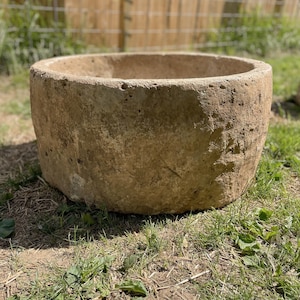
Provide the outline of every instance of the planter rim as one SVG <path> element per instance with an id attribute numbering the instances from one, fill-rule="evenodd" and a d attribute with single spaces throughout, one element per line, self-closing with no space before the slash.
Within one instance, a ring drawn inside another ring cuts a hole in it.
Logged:
<path id="1" fill-rule="evenodd" d="M 61 56 L 41 60 L 33 64 L 30 68 L 31 73 L 39 74 L 41 77 L 80 82 L 84 84 L 103 85 L 114 87 L 124 84 L 137 87 L 138 86 L 171 86 L 175 85 L 179 86 L 184 85 L 184 86 L 197 84 L 204 85 L 226 80 L 240 80 L 251 77 L 255 78 L 258 76 L 262 77 L 262 73 L 270 72 L 273 68 L 268 64 L 258 60 L 234 56 L 210 54 L 211 53 L 191 52 L 133 52 L 129 53 L 119 52 L 114 52 L 110 53 L 102 53 L 80 54 Z M 76 75 L 51 69 L 51 65 L 60 61 L 68 60 L 73 58 L 86 57 L 105 57 L 144 56 L 152 56 L 150 55 L 167 56 L 171 55 L 186 56 L 197 56 L 208 57 L 219 59 L 230 59 L 234 61 L 247 63 L 253 66 L 251 70 L 244 72 L 226 75 L 206 77 L 180 78 L 170 78 L 166 79 L 162 78 L 144 79 L 131 79 L 115 78 L 99 77 L 87 75 Z"/>

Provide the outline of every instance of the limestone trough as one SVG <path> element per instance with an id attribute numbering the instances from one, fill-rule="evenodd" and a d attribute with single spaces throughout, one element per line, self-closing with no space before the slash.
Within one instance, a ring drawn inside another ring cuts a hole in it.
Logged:
<path id="1" fill-rule="evenodd" d="M 65 56 L 41 61 L 34 64 L 31 69 L 31 99 L 33 123 L 37 139 L 39 158 L 43 176 L 48 183 L 61 191 L 72 201 L 83 201 L 90 205 L 116 212 L 144 214 L 176 213 L 222 207 L 241 196 L 253 179 L 261 155 L 267 132 L 272 96 L 272 71 L 269 65 L 256 60 L 196 53 L 124 53 Z"/>

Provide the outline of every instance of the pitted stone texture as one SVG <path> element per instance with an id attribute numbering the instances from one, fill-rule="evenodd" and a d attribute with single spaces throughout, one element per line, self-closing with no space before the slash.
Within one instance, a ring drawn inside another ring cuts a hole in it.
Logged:
<path id="1" fill-rule="evenodd" d="M 115 54 L 74 56 L 47 60 L 36 63 L 31 69 L 31 97 L 33 122 L 37 138 L 40 163 L 44 177 L 49 184 L 57 188 L 74 201 L 84 201 L 88 204 L 116 212 L 146 214 L 177 213 L 223 206 L 240 197 L 254 177 L 266 137 L 272 97 L 272 71 L 269 65 L 253 60 L 202 54 L 149 53 L 145 54 Z"/>

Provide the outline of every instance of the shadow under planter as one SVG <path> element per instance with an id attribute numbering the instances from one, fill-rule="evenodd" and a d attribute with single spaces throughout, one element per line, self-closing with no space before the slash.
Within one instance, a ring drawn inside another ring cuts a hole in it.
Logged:
<path id="1" fill-rule="evenodd" d="M 59 189 L 73 201 L 79 201 L 115 212 L 144 214 L 177 213 L 223 206 L 235 200 L 245 191 L 255 174 L 267 133 L 272 97 L 272 71 L 269 65 L 256 60 L 196 53 L 121 53 L 66 56 L 40 61 L 31 67 L 31 98 L 33 122 L 37 138 L 39 160 L 45 181 Z"/>

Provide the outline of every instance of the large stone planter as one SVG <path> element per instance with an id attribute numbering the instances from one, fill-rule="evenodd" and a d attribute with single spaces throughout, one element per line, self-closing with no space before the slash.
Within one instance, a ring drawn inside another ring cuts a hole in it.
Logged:
<path id="1" fill-rule="evenodd" d="M 238 198 L 246 189 L 254 176 L 262 151 L 267 131 L 272 95 L 272 71 L 269 65 L 255 60 L 202 54 L 149 53 L 145 54 L 102 54 L 61 57 L 40 61 L 31 67 L 31 98 L 33 122 L 37 138 L 39 158 L 44 178 L 51 185 L 59 189 L 72 200 L 85 202 L 110 211 L 146 214 L 177 213 L 223 206 Z"/>

